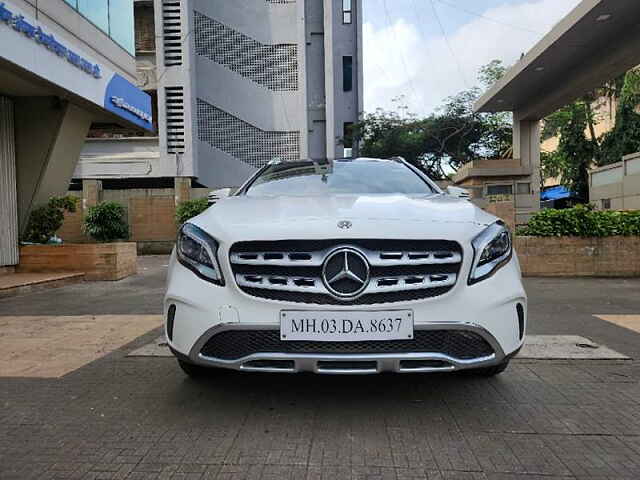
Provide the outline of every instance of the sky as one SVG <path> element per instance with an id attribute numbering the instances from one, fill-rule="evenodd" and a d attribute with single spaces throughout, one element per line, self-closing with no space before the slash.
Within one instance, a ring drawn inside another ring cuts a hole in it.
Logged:
<path id="1" fill-rule="evenodd" d="M 420 116 L 435 111 L 445 98 L 478 84 L 477 75 L 480 67 L 495 59 L 501 60 L 507 65 L 512 65 L 550 30 L 562 18 L 578 4 L 581 0 L 362 0 L 364 5 L 364 100 L 366 112 L 374 112 L 377 108 L 394 109 L 400 104 L 408 106 L 408 111 Z M 392 101 L 401 97 L 401 101 Z"/>

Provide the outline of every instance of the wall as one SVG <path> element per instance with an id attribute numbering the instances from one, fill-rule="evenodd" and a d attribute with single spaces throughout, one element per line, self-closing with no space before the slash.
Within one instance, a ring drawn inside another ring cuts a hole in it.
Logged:
<path id="1" fill-rule="evenodd" d="M 137 256 L 135 243 L 129 242 L 120 242 L 118 243 L 109 243 L 78 245 L 32 245 L 20 247 L 20 259 L 19 272 L 83 272 L 87 280 L 94 281 L 115 281 L 137 274 Z"/>
<path id="2" fill-rule="evenodd" d="M 154 10 L 153 5 L 137 4 L 135 7 L 135 45 L 136 53 L 143 52 L 155 52 L 155 33 Z"/>
<path id="3" fill-rule="evenodd" d="M 610 209 L 617 210 L 640 210 L 640 153 L 636 153 L 624 157 L 622 161 L 617 163 L 594 169 L 590 173 L 590 200 L 599 208 L 605 208 L 604 201 L 610 201 Z"/>
<path id="4" fill-rule="evenodd" d="M 177 228 L 175 221 L 175 198 L 174 189 L 137 189 L 115 190 L 100 190 L 98 201 L 114 201 L 126 207 L 130 236 L 130 240 L 138 243 L 138 252 L 143 254 L 152 253 L 168 253 L 171 249 L 176 238 Z M 56 233 L 66 243 L 86 243 L 91 241 L 82 231 L 82 223 L 84 216 L 83 204 L 89 204 L 93 202 L 79 201 L 77 211 L 73 213 L 66 213 L 63 227 Z M 190 188 L 189 198 L 194 199 L 207 197 L 210 189 L 198 188 Z M 81 197 L 81 192 L 68 192 L 69 195 Z"/>
<path id="5" fill-rule="evenodd" d="M 515 232 L 516 222 L 516 212 L 513 201 L 501 201 L 497 202 L 491 202 L 483 209 L 492 214 L 503 220 L 507 225 L 512 232 Z"/>
<path id="6" fill-rule="evenodd" d="M 524 276 L 577 277 L 635 277 L 640 276 L 640 237 L 628 237 L 585 238 L 571 237 L 515 237 L 514 245 L 518 255 Z"/>

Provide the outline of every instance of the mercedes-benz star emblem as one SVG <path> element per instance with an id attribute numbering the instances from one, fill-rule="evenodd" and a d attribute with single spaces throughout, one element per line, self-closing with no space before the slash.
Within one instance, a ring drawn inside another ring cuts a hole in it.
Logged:
<path id="1" fill-rule="evenodd" d="M 365 256 L 357 250 L 345 247 L 333 251 L 325 260 L 322 271 L 323 281 L 326 287 L 333 296 L 339 299 L 347 300 L 352 299 L 363 293 L 369 284 L 370 276 L 369 264 Z"/>
<path id="2" fill-rule="evenodd" d="M 337 223 L 338 228 L 343 229 L 350 229 L 352 226 L 353 225 L 351 221 L 346 220 L 342 220 Z"/>

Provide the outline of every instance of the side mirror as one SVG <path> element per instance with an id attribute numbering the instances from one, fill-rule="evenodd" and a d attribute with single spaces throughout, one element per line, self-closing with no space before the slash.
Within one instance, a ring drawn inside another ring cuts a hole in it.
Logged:
<path id="1" fill-rule="evenodd" d="M 234 188 L 221 188 L 223 189 L 212 190 L 208 195 L 208 205 L 211 206 L 220 201 L 232 195 L 236 189 Z"/>
<path id="2" fill-rule="evenodd" d="M 448 186 L 446 190 L 447 190 L 447 194 L 453 197 L 464 199 L 468 199 L 467 200 L 471 199 L 471 195 L 470 192 L 462 188 L 453 186 Z"/>

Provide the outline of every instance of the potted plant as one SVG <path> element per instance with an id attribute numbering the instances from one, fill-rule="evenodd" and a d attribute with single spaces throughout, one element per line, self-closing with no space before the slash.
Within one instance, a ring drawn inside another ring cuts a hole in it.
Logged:
<path id="1" fill-rule="evenodd" d="M 56 233 L 63 225 L 65 212 L 73 213 L 76 212 L 78 198 L 71 196 L 63 197 L 51 197 L 46 205 L 40 206 L 33 210 L 29 218 L 28 224 L 22 237 L 23 243 L 35 244 L 60 243 L 55 235 Z"/>
<path id="2" fill-rule="evenodd" d="M 135 242 L 126 242 L 128 238 L 128 225 L 126 219 L 126 210 L 119 204 L 112 202 L 104 202 L 88 209 L 84 220 L 83 229 L 85 233 L 98 243 L 74 244 L 66 244 L 57 246 L 45 245 L 26 245 L 21 248 L 20 269 L 24 271 L 39 272 L 84 272 L 86 280 L 118 280 L 137 273 L 137 255 Z M 35 228 L 30 238 L 46 238 L 47 230 L 38 237 Z M 35 218 L 41 219 L 40 212 Z"/>

